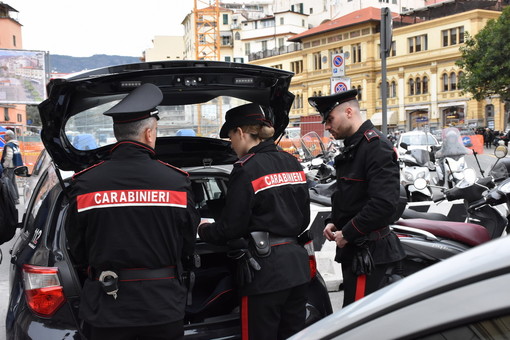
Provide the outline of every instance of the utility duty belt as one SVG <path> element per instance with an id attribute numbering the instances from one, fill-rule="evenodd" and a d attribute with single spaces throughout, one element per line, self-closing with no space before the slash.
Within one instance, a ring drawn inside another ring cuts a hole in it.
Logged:
<path id="1" fill-rule="evenodd" d="M 271 251 L 271 247 L 274 246 L 292 243 L 297 245 L 298 241 L 298 237 L 292 237 L 280 236 L 272 234 L 268 232 L 260 231 L 256 231 L 250 233 L 256 252 L 259 257 L 264 257 L 269 256 Z"/>
<path id="2" fill-rule="evenodd" d="M 89 269 L 89 277 L 99 281 L 102 285 L 102 287 L 106 294 L 112 296 L 116 299 L 119 288 L 118 286 L 118 282 L 140 281 L 151 280 L 172 279 L 177 278 L 178 273 L 175 266 L 165 267 L 156 269 L 140 268 L 122 269 L 114 271 L 112 270 L 99 271 L 92 268 Z"/>
<path id="3" fill-rule="evenodd" d="M 371 232 L 365 237 L 370 241 L 376 241 L 382 239 L 386 237 L 391 233 L 391 229 L 387 226 L 380 229 Z"/>

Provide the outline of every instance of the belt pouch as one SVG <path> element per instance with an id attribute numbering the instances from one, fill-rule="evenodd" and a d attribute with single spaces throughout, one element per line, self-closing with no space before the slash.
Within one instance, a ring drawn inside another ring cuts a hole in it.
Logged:
<path id="1" fill-rule="evenodd" d="M 258 256 L 261 257 L 266 257 L 270 255 L 271 251 L 271 246 L 269 240 L 269 232 L 261 231 L 254 231 L 256 232 L 251 232 L 250 234 L 254 242 L 255 249 Z"/>

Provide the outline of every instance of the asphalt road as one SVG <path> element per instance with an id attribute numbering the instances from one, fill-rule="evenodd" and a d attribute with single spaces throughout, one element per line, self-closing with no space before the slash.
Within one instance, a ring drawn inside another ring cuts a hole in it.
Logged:
<path id="1" fill-rule="evenodd" d="M 5 329 L 5 318 L 7 310 L 9 291 L 9 272 L 10 256 L 9 252 L 16 238 L 0 246 L 3 255 L 3 259 L 0 265 L 0 340 L 6 340 Z M 494 149 L 490 150 L 486 149 L 483 154 L 478 155 L 478 160 L 487 177 L 487 169 L 497 160 L 493 154 Z M 330 296 L 334 311 L 340 310 L 343 300 L 343 291 L 336 291 L 334 292 L 330 292 Z M 478 175 L 480 176 L 480 171 L 474 156 L 467 156 L 466 160 L 469 166 L 475 169 Z M 22 208 L 24 205 L 23 196 L 20 199 L 20 204 L 18 206 L 20 218 L 24 212 Z M 434 172 L 432 176 L 436 176 Z"/>

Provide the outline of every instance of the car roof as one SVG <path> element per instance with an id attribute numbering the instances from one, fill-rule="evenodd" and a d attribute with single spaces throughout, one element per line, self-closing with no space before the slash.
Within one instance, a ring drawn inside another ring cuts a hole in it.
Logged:
<path id="1" fill-rule="evenodd" d="M 420 271 L 408 277 L 379 290 L 314 324 L 290 339 L 296 340 L 301 339 L 329 339 L 354 330 L 358 327 L 362 328 L 370 322 L 396 311 L 403 310 L 412 304 L 417 305 L 421 302 L 464 286 L 482 281 L 498 275 L 510 275 L 510 237 L 504 237 L 476 247 Z M 506 299 L 507 308 L 510 307 L 510 301 Z M 435 313 L 435 311 L 420 311 L 424 313 Z M 504 291 L 498 293 L 509 294 Z M 422 315 L 424 320 L 427 315 Z M 467 295 L 464 299 L 470 299 Z M 437 309 L 442 308 L 438 304 Z M 382 335 L 381 339 L 387 337 Z"/>
<path id="2" fill-rule="evenodd" d="M 287 71 L 255 65 L 225 62 L 180 60 L 172 61 L 148 62 L 107 67 L 70 76 L 64 79 L 52 79 L 47 86 L 48 98 L 38 106 L 42 122 L 41 138 L 48 152 L 60 169 L 78 171 L 108 157 L 110 147 L 101 147 L 90 150 L 76 149 L 66 134 L 66 123 L 78 114 L 96 109 L 103 105 L 120 100 L 135 88 L 145 83 L 152 83 L 158 86 L 163 93 L 162 105 L 171 106 L 206 103 L 214 98 L 225 96 L 259 104 L 265 108 L 266 118 L 272 121 L 275 129 L 275 139 L 283 134 L 289 120 L 288 116 L 294 97 L 288 90 L 293 73 Z M 229 147 L 229 142 L 211 138 L 188 136 L 184 139 L 180 136 L 169 138 L 157 138 L 156 152 L 159 159 L 180 167 L 199 165 L 206 160 L 211 160 L 216 164 L 233 162 L 237 159 Z M 212 149 L 207 149 L 210 143 Z M 172 154 L 165 154 L 166 150 Z M 205 153 L 199 154 L 202 149 Z"/>

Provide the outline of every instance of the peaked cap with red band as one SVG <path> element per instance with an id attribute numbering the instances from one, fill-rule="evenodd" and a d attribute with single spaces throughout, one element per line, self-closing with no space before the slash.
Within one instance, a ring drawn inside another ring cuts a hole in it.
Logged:
<path id="1" fill-rule="evenodd" d="M 325 123 L 328 117 L 330 112 L 337 106 L 343 103 L 351 100 L 355 100 L 358 93 L 356 89 L 340 92 L 327 96 L 323 96 L 309 97 L 308 100 L 309 104 L 317 110 L 321 115 L 323 119 L 321 123 Z"/>
<path id="2" fill-rule="evenodd" d="M 251 103 L 233 108 L 227 111 L 225 118 L 225 122 L 221 128 L 220 133 L 220 138 L 228 138 L 229 131 L 241 126 L 250 125 L 263 125 L 272 126 L 271 122 L 265 118 L 264 112 L 261 106 L 257 104 Z"/>
<path id="3" fill-rule="evenodd" d="M 163 95 L 159 87 L 151 83 L 145 83 L 134 90 L 114 106 L 105 112 L 104 115 L 110 116 L 113 118 L 113 122 L 117 124 L 128 123 L 133 122 L 151 117 L 154 117 L 159 120 L 157 107 L 161 102 L 163 98 Z"/>

